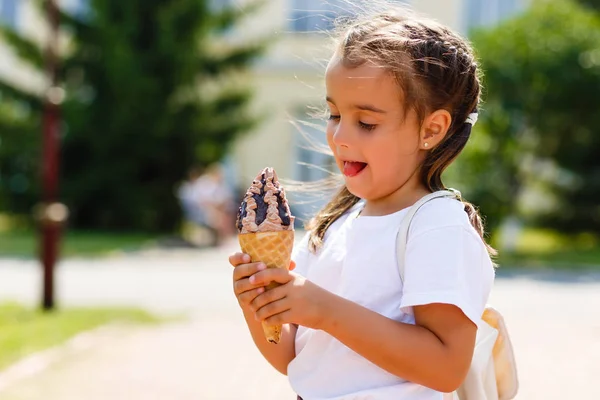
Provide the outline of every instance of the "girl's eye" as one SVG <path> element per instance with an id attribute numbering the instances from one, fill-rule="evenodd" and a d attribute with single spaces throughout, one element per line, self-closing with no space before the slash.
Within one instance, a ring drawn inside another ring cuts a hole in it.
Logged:
<path id="1" fill-rule="evenodd" d="M 373 131 L 377 126 L 378 125 L 371 124 L 367 124 L 359 121 L 359 124 L 362 129 L 369 131 Z"/>
<path id="2" fill-rule="evenodd" d="M 364 123 L 360 121 L 358 123 L 361 128 L 368 131 L 373 131 L 377 126 L 378 125 Z M 328 116 L 328 120 L 340 121 L 341 117 L 340 115 L 335 115 L 331 114 Z"/>

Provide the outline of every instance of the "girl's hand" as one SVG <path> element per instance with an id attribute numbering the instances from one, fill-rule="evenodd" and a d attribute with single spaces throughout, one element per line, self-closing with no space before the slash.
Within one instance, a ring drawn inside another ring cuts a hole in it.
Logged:
<path id="1" fill-rule="evenodd" d="M 233 290 L 238 300 L 238 302 L 243 309 L 248 309 L 249 304 L 260 294 L 265 291 L 264 285 L 252 284 L 248 278 L 258 272 L 266 269 L 266 265 L 260 262 L 250 263 L 251 259 L 249 255 L 241 253 L 235 253 L 229 257 L 230 264 L 235 267 L 233 274 Z M 295 263 L 292 261 L 290 265 L 290 270 L 295 269 Z"/>
<path id="2" fill-rule="evenodd" d="M 251 275 L 247 281 L 254 287 L 263 287 L 274 281 L 282 285 L 265 292 L 261 291 L 250 301 L 250 307 L 257 319 L 271 325 L 291 323 L 319 330 L 326 314 L 325 307 L 332 294 L 299 275 L 284 269 L 260 269 Z"/>
<path id="3" fill-rule="evenodd" d="M 229 257 L 230 264 L 235 267 L 233 274 L 233 290 L 239 304 L 242 309 L 247 309 L 251 301 L 266 289 L 262 286 L 252 285 L 249 281 L 249 277 L 262 270 L 266 269 L 266 265 L 260 262 L 250 263 L 251 259 L 249 255 L 240 253 L 236 253 Z"/>

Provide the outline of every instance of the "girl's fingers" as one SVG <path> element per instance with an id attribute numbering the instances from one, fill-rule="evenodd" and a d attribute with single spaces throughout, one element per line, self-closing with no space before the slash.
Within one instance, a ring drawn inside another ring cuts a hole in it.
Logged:
<path id="1" fill-rule="evenodd" d="M 239 303 L 242 304 L 246 305 L 251 304 L 251 303 L 254 299 L 265 291 L 265 287 L 260 287 L 250 290 L 246 291 L 242 293 L 237 296 L 238 298 Z"/>
<path id="2" fill-rule="evenodd" d="M 292 276 L 288 270 L 279 268 L 269 268 L 257 272 L 250 277 L 250 283 L 257 286 L 265 286 L 272 282 L 276 282 L 282 284 L 289 282 L 292 278 Z"/>
<path id="3" fill-rule="evenodd" d="M 238 296 L 254 287 L 250 284 L 248 279 L 241 279 L 239 280 L 234 280 L 233 285 L 233 290 L 235 295 Z"/>
<path id="4" fill-rule="evenodd" d="M 252 284 L 248 278 L 244 278 L 236 281 L 234 281 L 233 290 L 234 288 L 234 293 L 238 296 L 245 292 L 261 287 L 265 286 L 264 285 L 260 285 Z"/>
<path id="5" fill-rule="evenodd" d="M 241 264 L 234 268 L 233 275 L 233 279 L 236 281 L 253 275 L 260 271 L 264 270 L 267 268 L 265 264 L 261 262 L 257 262 L 253 263 Z"/>
<path id="6" fill-rule="evenodd" d="M 263 294 L 255 298 L 250 305 L 252 309 L 256 311 L 260 309 L 268 304 L 284 298 L 286 295 L 288 288 L 284 285 L 273 288 L 267 291 Z"/>
<path id="7" fill-rule="evenodd" d="M 287 310 L 280 313 L 279 313 L 267 318 L 267 319 L 263 321 L 268 325 L 282 325 L 288 323 L 292 323 L 292 314 L 291 310 Z"/>
<path id="8" fill-rule="evenodd" d="M 257 320 L 264 321 L 276 315 L 284 312 L 290 310 L 290 302 L 285 298 L 283 298 L 267 304 L 256 311 L 255 315 Z"/>
<path id="9" fill-rule="evenodd" d="M 239 265 L 246 263 L 250 263 L 251 259 L 249 255 L 238 252 L 229 257 L 229 262 L 232 266 L 236 267 Z"/>

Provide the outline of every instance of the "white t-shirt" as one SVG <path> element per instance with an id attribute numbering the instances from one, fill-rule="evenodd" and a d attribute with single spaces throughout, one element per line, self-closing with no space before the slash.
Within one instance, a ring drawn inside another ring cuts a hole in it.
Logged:
<path id="1" fill-rule="evenodd" d="M 440 198 L 426 203 L 414 217 L 409 231 L 405 259 L 405 283 L 400 279 L 396 253 L 396 234 L 408 208 L 386 216 L 357 216 L 363 204 L 359 203 L 331 225 L 326 233 L 323 247 L 315 254 L 309 252 L 307 245 L 308 233 L 296 247 L 293 258 L 297 265 L 295 271 L 323 288 L 394 320 L 414 324 L 413 306 L 435 303 L 446 303 L 458 306 L 469 319 L 479 324 L 494 281 L 494 268 L 483 242 L 470 223 L 462 204 L 454 199 Z M 394 376 L 359 355 L 325 332 L 300 326 L 295 337 L 296 356 L 288 366 L 288 376 L 292 388 L 305 400 L 443 400 L 444 394 Z"/>

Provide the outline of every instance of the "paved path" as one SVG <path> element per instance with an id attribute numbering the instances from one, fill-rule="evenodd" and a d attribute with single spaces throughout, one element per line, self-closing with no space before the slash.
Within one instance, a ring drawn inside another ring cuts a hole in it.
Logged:
<path id="1" fill-rule="evenodd" d="M 171 324 L 156 328 L 134 329 L 106 333 L 89 346 L 67 354 L 63 359 L 42 372 L 13 382 L 0 395 L 1 400 L 126 400 L 136 399 L 177 400 L 281 399 L 294 398 L 285 378 L 272 370 L 253 347 L 230 289 L 230 269 L 225 258 L 235 247 L 234 243 L 221 250 L 199 251 L 158 251 L 99 260 L 70 260 L 62 263 L 58 271 L 59 305 L 96 305 L 119 304 L 136 305 L 161 313 L 185 312 L 191 316 L 190 321 Z M 594 384 L 600 371 L 600 275 L 522 274 L 498 278 L 491 302 L 503 311 L 512 334 L 522 383 L 519 399 L 600 399 L 600 385 Z M 37 302 L 39 284 L 38 267 L 34 262 L 18 260 L 0 260 L 0 299 L 13 299 L 32 304 Z"/>
<path id="2" fill-rule="evenodd" d="M 104 338 L 95 339 L 91 345 L 67 355 L 64 359 L 48 368 L 45 372 L 21 379 L 0 394 L 2 400 L 150 400 L 285 399 L 294 397 L 285 377 L 273 371 L 254 348 L 251 339 L 244 331 L 244 326 L 237 320 L 216 317 L 208 320 L 199 319 L 189 323 L 168 325 L 159 328 L 110 333 Z"/>

